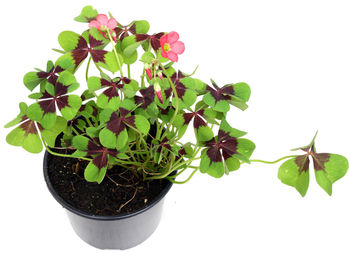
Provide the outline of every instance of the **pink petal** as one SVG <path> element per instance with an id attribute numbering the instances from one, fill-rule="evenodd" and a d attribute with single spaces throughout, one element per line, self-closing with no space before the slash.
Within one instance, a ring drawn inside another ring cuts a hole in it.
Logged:
<path id="1" fill-rule="evenodd" d="M 110 18 L 112 19 L 109 19 L 107 23 L 107 27 L 110 29 L 115 29 L 117 26 L 117 22 L 115 18 Z"/>
<path id="2" fill-rule="evenodd" d="M 99 14 L 96 19 L 100 24 L 100 25 L 104 25 L 106 26 L 108 21 L 108 17 L 104 14 Z"/>
<path id="3" fill-rule="evenodd" d="M 161 56 L 165 58 L 168 58 L 168 53 L 164 51 L 166 50 L 163 49 L 163 47 L 161 47 Z"/>
<path id="4" fill-rule="evenodd" d="M 163 99 L 161 91 L 159 90 L 160 91 L 156 91 L 157 96 L 160 102 L 163 103 Z"/>
<path id="5" fill-rule="evenodd" d="M 183 42 L 179 41 L 176 42 L 170 45 L 171 51 L 172 51 L 177 54 L 182 54 L 184 52 L 185 48 L 185 46 Z"/>
<path id="6" fill-rule="evenodd" d="M 98 29 L 100 28 L 100 23 L 98 21 L 94 20 L 89 23 L 89 27 L 94 27 Z"/>
<path id="7" fill-rule="evenodd" d="M 168 53 L 168 59 L 174 62 L 177 62 L 178 60 L 178 55 L 175 53 L 171 51 L 169 52 Z"/>
<path id="8" fill-rule="evenodd" d="M 150 80 L 152 80 L 152 76 L 151 69 L 149 68 L 147 69 L 145 69 L 148 77 L 149 77 Z"/>
<path id="9" fill-rule="evenodd" d="M 177 40 L 178 42 L 179 37 L 178 33 L 173 31 L 169 33 L 168 36 L 168 43 L 169 43 L 171 44 L 176 42 Z"/>
<path id="10" fill-rule="evenodd" d="M 163 35 L 160 39 L 160 45 L 163 47 L 164 44 L 167 43 L 168 43 L 168 34 Z"/>

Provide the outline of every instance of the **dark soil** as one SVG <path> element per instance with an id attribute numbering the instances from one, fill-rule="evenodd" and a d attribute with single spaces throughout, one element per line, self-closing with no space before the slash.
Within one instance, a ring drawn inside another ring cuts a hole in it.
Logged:
<path id="1" fill-rule="evenodd" d="M 84 178 L 84 170 L 87 164 L 87 161 L 71 158 L 67 158 L 55 156 L 49 154 L 48 161 L 48 174 L 52 184 L 58 195 L 64 199 L 68 203 L 74 207 L 86 213 L 94 215 L 109 216 L 130 213 L 138 210 L 150 204 L 159 194 L 169 182 L 165 180 L 142 181 L 139 177 L 134 175 L 131 171 L 120 167 L 114 167 L 107 171 L 107 175 L 101 184 L 86 182 Z"/>

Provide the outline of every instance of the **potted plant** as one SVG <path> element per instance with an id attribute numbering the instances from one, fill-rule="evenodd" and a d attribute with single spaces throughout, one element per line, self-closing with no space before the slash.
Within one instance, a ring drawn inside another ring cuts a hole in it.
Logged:
<path id="1" fill-rule="evenodd" d="M 306 152 L 300 155 L 289 155 L 272 162 L 250 159 L 255 147 L 253 142 L 243 137 L 247 133 L 231 127 L 227 114 L 232 106 L 245 111 L 250 95 L 250 87 L 245 83 L 220 85 L 211 80 L 210 85 L 194 77 L 195 71 L 187 73 L 175 69 L 174 64 L 186 48 L 176 32 L 149 33 L 149 22 L 142 20 L 134 21 L 124 27 L 111 15 L 100 14 L 90 6 L 86 6 L 74 20 L 88 24 L 82 33 L 67 31 L 60 33 L 58 40 L 63 49 L 53 49 L 61 55 L 55 62 L 48 61 L 46 68 L 27 73 L 24 77 L 24 85 L 33 93 L 28 96 L 34 101 L 29 106 L 22 102 L 18 116 L 4 127 L 15 127 L 8 135 L 6 139 L 9 144 L 22 147 L 32 153 L 40 153 L 45 147 L 44 174 L 47 185 L 54 198 L 66 209 L 74 230 L 86 242 L 98 248 L 126 249 L 139 244 L 150 236 L 159 223 L 164 198 L 173 183 L 181 184 L 188 182 L 197 171 L 219 178 L 239 169 L 241 165 L 253 162 L 274 163 L 286 160 L 279 168 L 278 177 L 283 183 L 295 187 L 302 196 L 306 194 L 309 182 L 309 164 L 312 157 L 317 182 L 328 194 L 332 195 L 332 184 L 346 174 L 349 162 L 341 155 L 316 152 L 314 137 L 310 144 L 296 149 Z M 80 86 L 75 75 L 85 61 L 85 85 Z M 182 136 L 194 133 L 193 141 L 184 143 Z M 88 74 L 91 67 L 98 70 L 99 76 Z M 80 87 L 84 88 L 80 96 L 71 94 Z M 188 173 L 187 179 L 182 181 L 177 178 Z"/>

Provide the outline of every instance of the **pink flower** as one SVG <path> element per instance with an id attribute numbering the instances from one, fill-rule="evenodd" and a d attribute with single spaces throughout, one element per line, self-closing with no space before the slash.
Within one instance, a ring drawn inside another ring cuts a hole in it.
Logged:
<path id="1" fill-rule="evenodd" d="M 96 18 L 97 19 L 93 20 L 89 23 L 89 27 L 94 27 L 99 30 L 102 34 L 104 36 L 107 38 L 106 36 L 105 36 L 108 31 L 108 29 L 111 33 L 114 40 L 115 42 L 116 40 L 116 35 L 114 30 L 117 26 L 117 22 L 115 18 L 112 18 L 108 19 L 107 15 L 103 14 L 99 14 Z"/>
<path id="2" fill-rule="evenodd" d="M 180 41 L 178 41 L 179 37 L 178 33 L 177 33 L 173 31 L 168 34 L 163 35 L 160 39 L 161 49 L 161 53 L 162 57 L 167 58 L 173 62 L 177 62 L 178 60 L 178 55 L 183 53 L 185 49 L 184 43 Z"/>
<path id="3" fill-rule="evenodd" d="M 158 82 L 157 81 L 154 85 L 154 89 L 158 98 L 161 103 L 163 103 L 163 99 L 161 91 L 161 88 Z"/>

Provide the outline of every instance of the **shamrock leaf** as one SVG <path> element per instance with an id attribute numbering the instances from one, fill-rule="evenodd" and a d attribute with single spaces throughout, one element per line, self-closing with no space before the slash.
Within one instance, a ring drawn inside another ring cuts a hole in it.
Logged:
<path id="1" fill-rule="evenodd" d="M 194 89 L 194 84 L 195 86 L 193 79 L 189 77 L 186 77 L 181 71 L 175 72 L 175 70 L 172 74 L 172 71 L 168 69 L 167 72 L 170 76 L 170 78 L 174 85 L 180 102 L 179 107 L 180 109 L 187 108 L 194 104 L 197 98 L 197 95 Z M 168 99 L 173 92 L 172 88 L 171 87 L 166 90 L 165 91 L 166 96 Z"/>
<path id="2" fill-rule="evenodd" d="M 58 76 L 58 74 L 67 69 L 71 66 L 71 62 L 67 60 L 63 60 L 56 64 L 56 66 L 54 65 L 52 61 L 48 61 L 46 71 L 30 72 L 29 72 L 24 76 L 23 81 L 26 87 L 31 91 L 33 91 L 40 83 L 41 85 L 41 89 L 39 89 L 43 92 L 45 88 L 46 82 L 47 81 L 52 84 L 55 84 L 57 80 Z"/>
<path id="3" fill-rule="evenodd" d="M 148 31 L 150 27 L 148 21 L 144 20 L 137 20 L 139 21 L 134 21 L 128 26 L 123 26 L 119 24 L 118 25 L 115 29 L 117 36 L 121 40 L 122 40 L 126 37 L 127 37 L 131 34 L 135 35 L 138 34 L 146 34 Z"/>
<path id="4" fill-rule="evenodd" d="M 230 107 L 229 105 L 231 104 L 244 111 L 248 107 L 245 103 L 249 100 L 250 94 L 250 89 L 248 85 L 244 83 L 233 84 L 235 85 L 230 84 L 226 85 L 221 88 L 212 80 L 212 84 L 214 88 L 207 86 L 207 90 L 208 92 L 204 95 L 203 100 L 206 104 L 212 107 L 216 111 L 225 113 L 229 111 Z"/>
<path id="5" fill-rule="evenodd" d="M 251 155 L 255 148 L 254 143 L 247 139 L 239 138 L 246 133 L 230 127 L 224 119 L 220 126 L 218 135 L 205 143 L 206 148 L 202 150 L 201 157 L 200 170 L 202 173 L 206 173 L 212 176 L 217 178 L 222 177 L 225 173 L 227 174 L 232 171 L 239 169 L 240 165 L 240 160 L 249 163 L 249 159 Z"/>
<path id="6" fill-rule="evenodd" d="M 101 144 L 98 138 L 89 139 L 89 138 L 80 135 L 74 137 L 72 141 L 73 146 L 78 150 L 72 155 L 79 157 L 79 156 L 83 156 L 92 157 L 92 161 L 88 164 L 85 170 L 84 175 L 85 179 L 89 182 L 94 182 L 101 183 L 106 173 L 109 163 L 110 157 L 117 157 L 118 151 L 114 149 L 109 149 L 101 145 Z"/>
<path id="7" fill-rule="evenodd" d="M 118 150 L 122 149 L 128 142 L 128 129 L 131 128 L 143 134 L 147 134 L 150 128 L 150 125 L 147 119 L 140 115 L 129 115 L 130 111 L 122 107 L 119 108 L 119 113 L 114 111 L 110 109 L 106 109 L 101 113 L 100 117 L 101 123 L 106 123 L 106 128 L 102 129 L 99 136 L 101 141 L 102 145 L 108 148 L 115 148 Z"/>
<path id="8" fill-rule="evenodd" d="M 90 32 L 86 38 L 76 33 L 69 31 L 65 31 L 60 34 L 58 39 L 61 46 L 67 53 L 60 57 L 56 62 L 60 62 L 67 59 L 70 60 L 75 67 L 76 70 L 82 62 L 87 58 L 90 53 L 93 61 L 98 65 L 112 72 L 115 72 L 119 70 L 119 67 L 117 61 L 113 52 L 108 52 L 102 49 L 105 45 L 104 41 L 96 39 L 92 34 L 92 31 L 98 30 L 94 28 L 90 28 Z M 121 64 L 124 62 L 121 56 L 119 56 Z"/>
<path id="9" fill-rule="evenodd" d="M 284 162 L 279 168 L 278 177 L 284 184 L 294 187 L 303 197 L 306 195 L 309 184 L 309 171 L 310 161 L 309 157 L 311 156 L 313 162 L 316 180 L 320 187 L 324 189 L 329 195 L 332 195 L 332 185 L 346 174 L 349 166 L 346 158 L 340 155 L 327 153 L 316 153 L 314 141 L 315 137 L 310 145 L 299 149 L 306 152 L 308 154 L 297 156 Z"/>
<path id="10" fill-rule="evenodd" d="M 39 122 L 43 127 L 48 129 L 54 126 L 57 117 L 56 112 L 56 107 L 59 109 L 62 115 L 66 120 L 70 120 L 74 118 L 80 107 L 82 103 L 82 101 L 80 97 L 76 95 L 68 95 L 66 94 L 78 88 L 79 85 L 76 80 L 73 74 L 67 71 L 63 71 L 59 76 L 55 85 L 47 83 L 45 92 L 41 93 L 34 93 L 29 97 L 38 99 L 39 101 L 29 106 L 28 111 L 28 116 L 31 120 Z"/>
<path id="11" fill-rule="evenodd" d="M 118 109 L 120 105 L 121 101 L 118 91 L 119 90 L 123 90 L 124 86 L 128 84 L 130 84 L 131 80 L 127 78 L 121 78 L 119 77 L 112 79 L 108 77 L 105 78 L 91 77 L 88 80 L 88 86 L 90 91 L 92 92 L 98 90 L 102 88 L 106 88 L 97 98 L 97 105 L 102 108 L 105 108 Z"/>
<path id="12" fill-rule="evenodd" d="M 199 142 L 203 142 L 208 141 L 212 139 L 214 135 L 211 129 L 207 124 L 208 123 L 204 120 L 205 116 L 205 114 L 204 116 L 205 110 L 201 109 L 197 111 L 180 114 L 177 115 L 175 120 L 174 123 L 175 127 L 177 127 L 179 131 L 179 137 L 180 137 L 184 134 L 187 129 L 187 127 L 193 118 L 193 125 L 196 137 Z"/>
<path id="13" fill-rule="evenodd" d="M 40 132 L 43 140 L 48 145 L 52 147 L 55 145 L 55 141 L 57 137 L 67 126 L 67 121 L 61 117 L 58 117 L 56 123 L 53 127 L 49 129 L 45 129 L 38 123 L 29 119 L 27 116 L 28 106 L 24 103 L 20 103 L 20 112 L 18 116 L 13 120 L 4 126 L 7 128 L 19 125 L 14 129 L 7 135 L 6 140 L 10 145 L 19 146 L 23 147 L 27 151 L 33 153 L 40 153 L 43 147 L 41 139 L 39 133 Z"/>
<path id="14" fill-rule="evenodd" d="M 149 105 L 150 105 L 154 102 L 155 94 L 154 86 L 152 84 L 151 86 L 139 90 L 142 96 L 136 96 L 134 97 L 135 103 L 136 105 L 140 105 L 141 108 L 146 109 L 147 109 Z"/>

